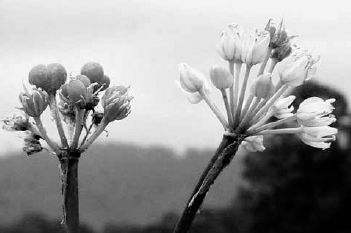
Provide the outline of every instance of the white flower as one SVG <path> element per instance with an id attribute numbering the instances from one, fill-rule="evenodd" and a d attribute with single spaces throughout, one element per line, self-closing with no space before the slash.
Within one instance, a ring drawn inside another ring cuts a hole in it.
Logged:
<path id="1" fill-rule="evenodd" d="M 310 79 L 315 75 L 316 71 L 316 67 L 315 65 L 318 59 L 313 59 L 311 55 L 305 51 L 300 49 L 296 49 L 292 54 L 279 63 L 278 67 L 277 67 L 280 78 L 280 81 L 284 84 L 294 87 L 301 85 L 304 81 Z"/>
<path id="2" fill-rule="evenodd" d="M 328 126 L 310 127 L 306 127 L 302 126 L 302 131 L 303 131 L 299 136 L 302 141 L 306 144 L 317 148 L 326 149 L 330 147 L 331 143 L 331 141 L 335 141 L 338 130 L 335 128 Z"/>
<path id="3" fill-rule="evenodd" d="M 267 54 L 268 48 L 270 41 L 270 36 L 269 32 L 265 31 L 264 31 L 254 30 L 256 31 L 245 32 L 242 37 L 241 42 L 241 61 L 247 64 L 248 65 L 254 65 L 263 62 Z"/>
<path id="4" fill-rule="evenodd" d="M 333 105 L 331 104 L 335 102 L 335 99 L 329 99 L 325 101 L 322 99 L 318 97 L 312 97 L 303 101 L 300 105 L 298 110 L 297 111 L 297 119 L 300 124 L 306 126 L 310 127 L 319 126 L 326 126 L 331 124 L 336 121 L 336 118 L 332 115 L 331 114 L 334 109 Z"/>
<path id="5" fill-rule="evenodd" d="M 186 64 L 183 63 L 179 65 L 180 77 L 180 84 L 183 89 L 188 92 L 193 93 L 201 91 L 203 87 L 205 80 L 205 78 L 203 74 Z"/>
<path id="6" fill-rule="evenodd" d="M 247 150 L 251 152 L 257 152 L 257 151 L 261 152 L 265 150 L 265 148 L 263 144 L 263 136 L 261 135 L 257 135 L 259 136 L 252 136 L 245 138 L 241 145 Z"/>
<path id="7" fill-rule="evenodd" d="M 184 90 L 179 81 L 180 80 L 175 80 L 175 83 L 177 87 L 181 90 L 191 104 L 195 104 L 200 103 L 203 99 L 202 95 L 198 92 L 194 92 L 194 93 Z M 207 80 L 204 84 L 203 91 L 203 92 L 207 94 L 211 91 L 210 90 Z"/>
<path id="8" fill-rule="evenodd" d="M 250 90 L 253 95 L 259 98 L 264 98 L 262 99 L 268 98 L 274 94 L 275 90 L 275 88 L 272 82 L 271 75 L 271 73 L 267 73 L 261 75 L 255 79 L 253 84 L 251 86 Z"/>
<path id="9" fill-rule="evenodd" d="M 232 75 L 226 68 L 219 66 L 216 65 L 212 67 L 210 71 L 210 77 L 212 82 L 215 87 L 221 90 L 223 90 L 231 87 L 233 84 L 234 79 Z"/>
<path id="10" fill-rule="evenodd" d="M 294 101 L 296 97 L 292 95 L 289 96 L 284 98 L 279 99 L 275 102 L 271 108 L 271 109 L 273 112 L 273 116 L 274 116 L 279 119 L 283 119 L 288 117 L 293 116 L 292 110 L 293 112 L 294 108 L 295 107 L 291 106 L 291 105 L 293 101 Z"/>
<path id="11" fill-rule="evenodd" d="M 240 29 L 237 25 L 229 25 L 227 29 L 221 33 L 220 37 L 220 41 L 218 45 L 218 52 L 221 57 L 225 60 L 230 61 L 240 61 L 241 57 L 241 45 L 240 47 L 241 39 L 241 35 L 242 33 Z"/>

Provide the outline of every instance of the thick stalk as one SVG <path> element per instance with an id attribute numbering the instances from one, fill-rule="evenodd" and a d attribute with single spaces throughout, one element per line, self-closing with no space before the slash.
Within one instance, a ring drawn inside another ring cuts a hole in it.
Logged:
<path id="1" fill-rule="evenodd" d="M 63 154 L 60 160 L 61 175 L 62 183 L 63 207 L 63 224 L 65 224 L 66 232 L 69 233 L 79 233 L 79 207 L 78 184 L 78 165 L 80 153 L 78 152 L 74 153 L 68 151 L 67 154 Z"/>
<path id="2" fill-rule="evenodd" d="M 183 212 L 174 229 L 173 233 L 187 233 L 189 230 L 195 218 L 196 214 L 201 206 L 211 185 L 212 185 L 217 177 L 230 162 L 234 156 L 239 146 L 243 139 L 243 136 L 237 136 L 233 137 L 224 135 L 221 143 L 215 153 L 213 157 L 201 176 L 188 202 Z"/>

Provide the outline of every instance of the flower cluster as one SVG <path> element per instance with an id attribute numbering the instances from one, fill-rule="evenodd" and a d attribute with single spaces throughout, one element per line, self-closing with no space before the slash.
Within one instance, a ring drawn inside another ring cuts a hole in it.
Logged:
<path id="1" fill-rule="evenodd" d="M 291 88 L 301 85 L 307 80 L 315 76 L 318 59 L 312 56 L 308 51 L 291 44 L 293 36 L 289 36 L 282 21 L 277 28 L 271 19 L 264 30 L 252 30 L 244 29 L 236 25 L 230 25 L 221 33 L 218 48 L 218 53 L 228 64 L 228 68 L 215 65 L 211 68 L 209 74 L 213 86 L 221 92 L 223 99 L 226 114 L 222 113 L 212 99 L 210 84 L 202 73 L 186 64 L 179 64 L 180 78 L 178 84 L 186 95 L 191 103 L 197 103 L 205 101 L 224 127 L 226 135 L 241 135 L 245 137 L 242 146 L 251 151 L 264 151 L 263 135 L 274 134 L 297 134 L 305 144 L 318 148 L 329 148 L 331 143 L 336 137 L 337 129 L 330 126 L 336 120 L 332 113 L 334 99 L 325 100 L 315 97 L 310 98 L 301 103 L 296 112 L 292 104 L 296 96 L 285 96 Z M 258 72 L 254 75 L 251 68 L 259 64 Z M 294 123 L 296 127 L 292 128 L 286 128 L 287 123 Z M 272 117 L 278 120 L 272 122 Z"/>
<path id="2" fill-rule="evenodd" d="M 129 95 L 128 88 L 121 86 L 115 86 L 109 87 L 110 83 L 109 77 L 104 74 L 103 66 L 95 62 L 89 62 L 83 66 L 79 75 L 67 79 L 67 73 L 64 67 L 60 64 L 56 63 L 45 65 L 41 64 L 33 67 L 29 72 L 28 81 L 31 87 L 24 86 L 24 90 L 19 96 L 22 107 L 23 114 L 7 118 L 3 120 L 5 129 L 13 131 L 22 131 L 26 132 L 24 150 L 28 155 L 42 150 L 43 149 L 39 141 L 41 139 L 45 140 L 49 146 L 51 150 L 59 156 L 62 150 L 69 150 L 82 152 L 87 149 L 104 130 L 109 123 L 115 120 L 122 120 L 130 114 L 131 102 L 132 97 Z M 52 115 L 56 123 L 59 136 L 61 140 L 61 145 L 55 142 L 47 135 L 46 130 L 41 121 L 41 114 L 49 107 L 52 112 Z M 104 108 L 103 112 L 97 110 L 99 104 Z M 86 131 L 84 137 L 81 135 L 84 129 Z M 61 122 L 63 118 L 65 125 Z M 59 98 L 59 104 L 56 103 Z"/>

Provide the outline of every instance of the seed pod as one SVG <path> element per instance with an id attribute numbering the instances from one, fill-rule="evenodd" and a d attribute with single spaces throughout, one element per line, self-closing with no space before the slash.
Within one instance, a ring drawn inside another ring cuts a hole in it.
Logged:
<path id="1" fill-rule="evenodd" d="M 99 63 L 93 62 L 89 62 L 84 65 L 83 66 L 81 70 L 81 74 L 86 76 L 90 79 L 91 83 L 96 83 L 100 84 L 104 77 L 104 73 L 103 68 Z"/>
<path id="2" fill-rule="evenodd" d="M 51 63 L 53 64 L 45 65 L 42 64 L 35 66 L 30 70 L 28 79 L 30 84 L 34 85 L 38 88 L 40 88 L 45 91 L 49 94 L 55 94 L 58 89 L 64 84 L 67 78 L 67 73 L 65 69 L 61 64 L 57 63 Z"/>

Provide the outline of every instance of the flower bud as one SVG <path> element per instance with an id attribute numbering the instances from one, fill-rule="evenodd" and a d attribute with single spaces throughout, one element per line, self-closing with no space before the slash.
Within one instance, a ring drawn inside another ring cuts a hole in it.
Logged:
<path id="1" fill-rule="evenodd" d="M 240 53 L 241 51 L 241 31 L 237 25 L 229 25 L 227 29 L 228 30 L 223 31 L 220 37 L 220 41 L 218 45 L 218 52 L 219 54 L 224 60 L 229 61 L 240 61 L 241 57 Z"/>
<path id="2" fill-rule="evenodd" d="M 270 44 L 269 46 L 274 49 L 288 42 L 289 42 L 289 38 L 285 29 L 285 27 L 282 19 L 277 29 L 275 22 L 271 19 L 270 18 L 265 28 L 265 30 L 269 32 L 270 34 Z"/>
<path id="3" fill-rule="evenodd" d="M 267 74 L 263 74 L 257 77 L 251 87 L 251 93 L 258 98 L 266 99 L 273 95 L 275 91 L 275 88 L 272 82 L 271 75 L 271 73 L 265 73 Z"/>
<path id="4" fill-rule="evenodd" d="M 257 151 L 261 152 L 265 150 L 265 148 L 263 144 L 263 136 L 261 135 L 257 136 L 254 136 L 246 137 L 244 141 L 243 141 L 241 145 L 247 150 L 251 152 L 257 152 Z"/>
<path id="5" fill-rule="evenodd" d="M 20 101 L 21 102 L 23 107 L 22 109 L 28 116 L 35 117 L 39 117 L 49 104 L 49 98 L 47 93 L 39 88 L 33 88 L 30 93 L 28 91 L 20 93 L 19 97 Z"/>
<path id="6" fill-rule="evenodd" d="M 186 91 L 191 93 L 200 92 L 203 88 L 205 80 L 205 78 L 203 74 L 196 70 L 186 64 L 183 63 L 179 65 L 180 77 L 180 84 L 182 88 Z"/>
<path id="7" fill-rule="evenodd" d="M 292 95 L 289 96 L 284 98 L 282 98 L 278 99 L 273 105 L 271 108 L 273 112 L 273 116 L 274 116 L 279 119 L 283 119 L 288 117 L 293 116 L 292 110 L 293 112 L 294 108 L 291 104 L 294 101 L 296 97 Z"/>
<path id="8" fill-rule="evenodd" d="M 274 23 L 273 19 L 269 19 L 269 20 L 265 28 L 265 30 L 269 32 L 271 41 L 272 39 L 273 38 L 274 38 L 275 33 L 277 29 L 276 28 L 275 21 Z"/>
<path id="9" fill-rule="evenodd" d="M 65 86 L 65 90 L 64 93 L 67 94 L 68 99 L 73 102 L 76 103 L 84 104 L 87 97 L 87 89 L 83 82 L 77 79 L 73 79 Z"/>
<path id="10" fill-rule="evenodd" d="M 56 63 L 54 63 L 47 65 L 48 66 L 42 64 L 35 66 L 30 70 L 29 75 L 29 83 L 45 91 L 49 94 L 54 94 L 65 82 L 67 77 L 67 73 L 64 67 L 60 64 Z"/>
<path id="11" fill-rule="evenodd" d="M 107 89 L 106 90 L 104 95 L 102 98 L 102 105 L 104 109 L 104 114 L 103 121 L 107 124 L 112 121 L 117 120 L 121 120 L 128 116 L 130 113 L 131 106 L 130 103 L 133 97 L 129 96 L 128 92 L 128 88 L 127 88 L 123 86 L 114 86 Z"/>
<path id="12" fill-rule="evenodd" d="M 110 83 L 110 78 L 108 76 L 104 75 L 102 80 L 101 80 L 99 84 L 94 86 L 94 92 L 99 91 L 103 91 L 107 89 L 109 87 Z"/>
<path id="13" fill-rule="evenodd" d="M 316 69 L 315 65 L 318 59 L 313 59 L 312 56 L 305 51 L 298 50 L 297 50 L 285 59 L 280 62 L 277 68 L 280 77 L 280 81 L 284 84 L 294 87 L 301 85 L 305 81 L 309 79 L 315 75 Z"/>
<path id="14" fill-rule="evenodd" d="M 280 46 L 273 50 L 271 57 L 279 62 L 281 61 L 290 55 L 292 51 L 292 48 L 290 44 L 291 43 L 287 43 Z"/>
<path id="15" fill-rule="evenodd" d="M 336 120 L 335 116 L 331 114 L 334 109 L 333 105 L 331 104 L 335 102 L 335 99 L 329 99 L 325 101 L 322 99 L 318 97 L 312 97 L 303 101 L 300 105 L 298 110 L 297 111 L 297 119 L 300 124 L 309 127 L 326 126 L 331 124 L 335 122 Z"/>
<path id="16" fill-rule="evenodd" d="M 230 88 L 233 84 L 233 79 L 234 79 L 230 72 L 225 68 L 220 66 L 215 65 L 215 66 L 212 67 L 210 71 L 210 77 L 212 82 L 215 87 L 221 90 L 223 90 L 227 88 Z"/>
<path id="17" fill-rule="evenodd" d="M 306 127 L 302 126 L 303 133 L 299 134 L 300 139 L 306 144 L 313 147 L 317 148 L 326 149 L 330 147 L 332 141 L 335 141 L 336 137 L 335 135 L 338 133 L 338 129 L 328 126 L 310 127 Z"/>
<path id="18" fill-rule="evenodd" d="M 242 47 L 241 58 L 242 62 L 243 62 L 249 65 L 254 65 L 263 62 L 267 54 L 270 40 L 270 36 L 268 32 L 266 31 L 262 31 L 256 30 L 253 32 L 246 32 L 243 36 Z"/>
<path id="19" fill-rule="evenodd" d="M 81 69 L 81 74 L 86 76 L 90 79 L 91 83 L 98 83 L 98 84 L 102 81 L 104 77 L 104 73 L 103 68 L 99 63 L 93 62 L 87 62 Z"/>

